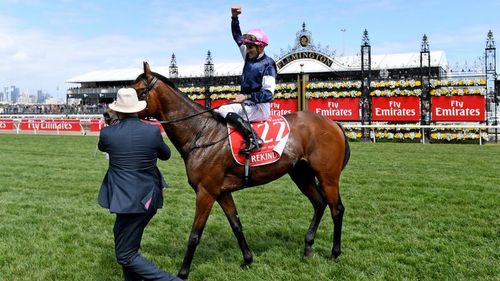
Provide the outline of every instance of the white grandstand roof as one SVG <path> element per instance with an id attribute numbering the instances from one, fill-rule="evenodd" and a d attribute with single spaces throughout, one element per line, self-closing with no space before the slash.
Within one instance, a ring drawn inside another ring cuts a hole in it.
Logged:
<path id="1" fill-rule="evenodd" d="M 330 67 L 314 59 L 302 59 L 296 60 L 287 64 L 279 70 L 279 74 L 290 74 L 303 72 L 307 73 L 328 72 L 354 70 L 360 70 L 360 64 L 361 60 L 360 55 L 353 56 L 335 57 L 332 66 Z M 89 72 L 69 79 L 64 82 L 68 83 L 83 83 L 94 82 L 117 81 L 134 81 L 143 71 L 143 67 L 137 68 L 100 70 Z M 403 68 L 413 68 L 420 67 L 420 51 L 413 53 L 409 53 L 378 55 L 372 55 L 371 60 L 372 70 Z M 243 67 L 243 61 L 235 63 L 214 63 L 214 72 L 215 76 L 236 76 L 240 75 Z M 204 77 L 204 64 L 198 65 L 178 65 L 179 78 L 194 77 Z M 431 62 L 431 67 L 440 66 L 447 69 L 448 64 L 444 50 L 430 52 Z M 163 66 L 156 67 L 152 65 L 152 71 L 156 72 L 169 78 L 169 66 Z"/>

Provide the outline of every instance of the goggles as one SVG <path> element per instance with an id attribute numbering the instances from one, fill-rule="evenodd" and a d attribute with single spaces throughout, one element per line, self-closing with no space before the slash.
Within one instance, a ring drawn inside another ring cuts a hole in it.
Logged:
<path id="1" fill-rule="evenodd" d="M 241 37 L 245 40 L 247 40 L 253 42 L 259 42 L 259 41 L 255 35 L 251 34 L 245 34 Z"/>

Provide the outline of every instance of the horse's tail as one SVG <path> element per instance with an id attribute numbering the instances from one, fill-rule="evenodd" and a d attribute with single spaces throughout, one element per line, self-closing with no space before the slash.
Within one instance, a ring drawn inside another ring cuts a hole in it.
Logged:
<path id="1" fill-rule="evenodd" d="M 340 123 L 337 123 L 337 124 L 341 129 L 343 133 L 344 137 L 345 144 L 344 157 L 342 169 L 344 169 L 347 165 L 350 158 L 350 147 L 346 133 L 344 129 Z"/>

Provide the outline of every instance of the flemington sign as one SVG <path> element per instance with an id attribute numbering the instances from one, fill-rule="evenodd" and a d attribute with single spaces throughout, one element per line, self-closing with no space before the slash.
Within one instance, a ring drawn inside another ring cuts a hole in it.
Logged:
<path id="1" fill-rule="evenodd" d="M 301 59 L 311 59 L 316 60 L 330 67 L 332 66 L 334 61 L 332 59 L 325 55 L 318 52 L 310 51 L 300 51 L 302 52 L 298 52 L 292 53 L 286 56 L 279 60 L 276 64 L 278 70 L 282 68 L 286 65 L 294 61 Z"/>

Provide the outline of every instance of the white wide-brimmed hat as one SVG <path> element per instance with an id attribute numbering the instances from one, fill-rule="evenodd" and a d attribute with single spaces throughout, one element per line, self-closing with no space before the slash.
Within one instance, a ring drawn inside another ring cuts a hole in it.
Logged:
<path id="1" fill-rule="evenodd" d="M 117 100 L 110 104 L 109 103 L 109 108 L 117 112 L 126 113 L 136 113 L 141 111 L 146 108 L 147 104 L 146 101 L 139 101 L 135 89 L 131 88 L 123 88 L 117 91 Z"/>

